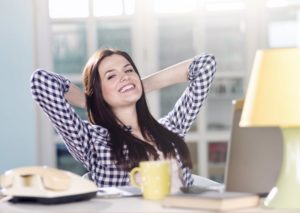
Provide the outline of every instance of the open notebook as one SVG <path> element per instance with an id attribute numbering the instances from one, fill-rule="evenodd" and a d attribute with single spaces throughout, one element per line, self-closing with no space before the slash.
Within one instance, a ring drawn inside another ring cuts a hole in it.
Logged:
<path id="1" fill-rule="evenodd" d="M 275 184 L 280 169 L 282 157 L 282 136 L 279 129 L 274 127 L 239 127 L 239 123 L 243 106 L 243 100 L 238 101 L 234 101 L 234 113 L 231 134 L 231 138 L 229 144 L 227 158 L 227 165 L 225 173 L 225 191 L 247 192 L 256 193 L 262 196 L 267 194 Z"/>

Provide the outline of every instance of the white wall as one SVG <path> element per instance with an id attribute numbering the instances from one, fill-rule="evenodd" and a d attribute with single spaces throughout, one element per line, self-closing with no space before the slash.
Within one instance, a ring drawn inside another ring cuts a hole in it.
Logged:
<path id="1" fill-rule="evenodd" d="M 8 169 L 20 166 L 33 165 L 37 163 L 37 151 L 35 139 L 35 118 L 34 105 L 31 97 L 29 80 L 34 66 L 33 21 L 33 0 L 1 0 L 0 3 L 0 99 L 0 173 Z"/>

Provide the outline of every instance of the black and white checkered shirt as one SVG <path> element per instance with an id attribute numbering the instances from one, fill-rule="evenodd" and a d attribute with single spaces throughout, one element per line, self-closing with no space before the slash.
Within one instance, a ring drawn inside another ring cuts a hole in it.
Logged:
<path id="1" fill-rule="evenodd" d="M 74 158 L 81 162 L 87 169 L 90 173 L 91 177 L 99 187 L 108 186 L 122 186 L 130 184 L 128 172 L 120 170 L 114 163 L 111 156 L 111 148 L 109 144 L 110 136 L 108 130 L 103 127 L 89 123 L 89 122 L 80 118 L 64 97 L 69 88 L 70 81 L 59 75 L 42 70 L 38 70 L 33 73 L 31 80 L 31 89 L 34 98 L 45 112 L 48 116 L 58 132 L 62 137 L 68 149 Z M 171 131 L 177 134 L 181 137 L 184 137 L 199 111 L 201 106 L 207 95 L 217 66 L 213 55 L 203 55 L 195 57 L 189 68 L 188 78 L 190 83 L 173 108 L 167 115 L 159 120 L 161 124 Z M 189 168 L 184 165 L 177 153 L 176 159 L 181 171 L 184 185 L 193 185 L 193 180 Z"/>

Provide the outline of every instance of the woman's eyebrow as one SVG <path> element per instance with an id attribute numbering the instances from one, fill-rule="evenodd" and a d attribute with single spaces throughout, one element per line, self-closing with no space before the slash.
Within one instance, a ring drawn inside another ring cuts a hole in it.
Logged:
<path id="1" fill-rule="evenodd" d="M 131 66 L 131 64 L 129 63 L 125 65 L 124 64 L 124 68 L 125 68 L 129 66 Z"/>
<path id="2" fill-rule="evenodd" d="M 106 75 L 114 71 L 116 71 L 116 69 L 111 69 L 106 71 L 105 71 L 104 75 Z M 123 66 L 123 68 L 125 68 L 131 66 L 131 64 L 129 63 Z"/>
<path id="3" fill-rule="evenodd" d="M 111 69 L 106 71 L 105 71 L 104 75 L 106 75 L 114 71 L 115 71 L 115 69 Z"/>

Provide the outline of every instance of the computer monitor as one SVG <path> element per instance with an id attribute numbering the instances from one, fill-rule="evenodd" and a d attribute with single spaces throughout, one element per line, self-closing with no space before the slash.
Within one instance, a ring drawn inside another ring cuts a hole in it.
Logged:
<path id="1" fill-rule="evenodd" d="M 280 169 L 282 158 L 282 136 L 280 130 L 275 127 L 240 127 L 239 123 L 243 107 L 243 100 L 233 101 L 233 107 L 234 109 L 231 136 L 229 143 L 227 155 L 227 163 L 225 171 L 225 190 L 227 191 L 248 192 L 260 194 L 262 196 L 268 195 L 267 194 L 275 184 Z"/>

